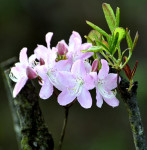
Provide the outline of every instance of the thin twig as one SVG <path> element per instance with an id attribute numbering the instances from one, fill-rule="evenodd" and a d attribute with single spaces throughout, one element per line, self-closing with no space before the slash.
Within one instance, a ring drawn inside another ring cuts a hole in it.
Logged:
<path id="1" fill-rule="evenodd" d="M 61 135 L 58 147 L 58 150 L 61 150 L 62 147 L 65 134 L 67 124 L 69 111 L 69 107 L 64 107 L 65 109 L 65 116 L 63 124 L 63 129 L 62 127 Z"/>

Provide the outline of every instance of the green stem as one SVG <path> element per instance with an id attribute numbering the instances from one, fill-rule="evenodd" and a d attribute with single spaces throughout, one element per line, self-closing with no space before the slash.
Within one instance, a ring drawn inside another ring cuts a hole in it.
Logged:
<path id="1" fill-rule="evenodd" d="M 121 50 L 119 45 L 118 48 L 118 54 L 120 62 L 121 60 L 121 56 L 122 58 L 121 54 Z"/>
<path id="2" fill-rule="evenodd" d="M 129 51 L 129 56 L 125 62 L 121 67 L 120 69 L 123 69 L 130 59 L 132 55 L 131 51 L 130 53 Z"/>
<path id="3" fill-rule="evenodd" d="M 69 111 L 69 107 L 64 107 L 65 109 L 65 116 L 63 124 L 63 129 L 62 127 L 61 135 L 58 147 L 58 150 L 61 150 L 62 148 L 64 138 L 67 124 Z"/>
<path id="4" fill-rule="evenodd" d="M 120 89 L 119 91 L 122 98 L 124 102 L 128 112 L 129 118 L 129 120 L 133 136 L 135 146 L 136 150 L 147 150 L 147 146 L 146 139 L 144 134 L 144 130 L 141 118 L 141 116 L 137 100 L 137 83 L 136 81 L 132 87 L 130 92 L 128 92 L 129 82 L 123 79 L 122 80 L 120 84 Z"/>
<path id="5" fill-rule="evenodd" d="M 101 52 L 101 53 L 106 59 L 113 68 L 114 66 L 110 60 L 107 55 L 104 54 L 104 52 Z"/>

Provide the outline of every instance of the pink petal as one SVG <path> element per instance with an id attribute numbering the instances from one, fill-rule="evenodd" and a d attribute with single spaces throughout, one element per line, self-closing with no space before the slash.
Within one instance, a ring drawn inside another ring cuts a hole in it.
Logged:
<path id="1" fill-rule="evenodd" d="M 16 84 L 13 91 L 13 97 L 15 98 L 24 86 L 26 83 L 28 79 L 27 77 L 22 77 Z"/>
<path id="2" fill-rule="evenodd" d="M 23 48 L 20 52 L 19 59 L 22 64 L 28 65 L 28 59 L 27 52 L 27 48 Z"/>
<path id="3" fill-rule="evenodd" d="M 72 42 L 72 43 L 69 44 L 69 46 L 67 55 L 68 57 L 69 53 L 72 53 L 77 55 L 77 53 L 82 53 L 78 50 L 80 50 L 81 42 L 78 38 L 74 38 Z"/>
<path id="4" fill-rule="evenodd" d="M 98 74 L 98 78 L 100 79 L 104 79 L 108 76 L 109 70 L 108 62 L 106 60 L 102 59 L 101 58 L 101 62 L 102 66 Z"/>
<path id="5" fill-rule="evenodd" d="M 80 34 L 77 32 L 73 31 L 71 37 L 70 35 L 69 44 L 70 46 L 74 41 L 74 40 L 76 37 L 81 45 L 82 41 Z"/>
<path id="6" fill-rule="evenodd" d="M 50 42 L 53 35 L 53 34 L 54 33 L 50 32 L 46 34 L 46 41 L 48 49 L 50 49 Z"/>
<path id="7" fill-rule="evenodd" d="M 79 59 L 83 59 L 84 60 L 90 58 L 93 54 L 93 52 L 89 52 L 85 53 L 80 52 L 79 57 Z"/>
<path id="8" fill-rule="evenodd" d="M 43 65 L 41 66 L 36 66 L 35 69 L 38 75 L 45 81 L 48 76 L 47 75 L 47 67 Z"/>
<path id="9" fill-rule="evenodd" d="M 53 86 L 50 82 L 48 78 L 44 81 L 44 83 L 41 88 L 39 95 L 41 99 L 48 99 L 53 93 Z"/>
<path id="10" fill-rule="evenodd" d="M 98 78 L 97 73 L 98 72 L 90 72 L 90 76 L 93 78 L 95 83 L 97 83 Z"/>
<path id="11" fill-rule="evenodd" d="M 70 64 L 69 60 L 61 60 L 57 62 L 56 63 L 54 67 L 55 68 L 59 71 L 70 71 L 71 69 L 71 62 Z"/>
<path id="12" fill-rule="evenodd" d="M 52 47 L 52 48 L 51 52 L 52 51 L 55 53 L 59 52 L 58 51 L 58 49 L 56 47 Z"/>
<path id="13" fill-rule="evenodd" d="M 90 43 L 85 43 L 81 45 L 80 46 L 79 51 L 80 49 L 79 54 L 79 58 L 77 59 L 83 59 L 84 60 L 90 58 L 93 54 L 93 52 L 82 53 L 82 52 L 80 51 L 85 50 L 92 46 L 92 44 Z"/>
<path id="14" fill-rule="evenodd" d="M 80 48 L 80 50 L 85 50 L 93 46 L 92 45 L 91 43 L 83 43 Z"/>
<path id="15" fill-rule="evenodd" d="M 29 64 L 32 68 L 33 67 L 35 59 L 37 58 L 35 54 L 34 54 L 30 56 L 29 59 Z"/>
<path id="16" fill-rule="evenodd" d="M 117 107 L 119 104 L 119 102 L 117 98 L 115 97 L 109 99 L 104 97 L 103 97 L 105 102 L 109 105 L 113 107 Z"/>
<path id="17" fill-rule="evenodd" d="M 17 66 L 18 67 L 12 67 L 11 70 L 12 74 L 18 79 L 19 79 L 21 74 L 22 70 L 21 68 Z"/>
<path id="18" fill-rule="evenodd" d="M 41 57 L 43 60 L 46 60 L 47 55 L 49 50 L 44 46 L 42 45 L 38 45 L 36 49 L 35 48 L 34 52 L 38 60 L 40 60 Z"/>
<path id="19" fill-rule="evenodd" d="M 55 61 L 57 56 L 57 54 L 55 50 L 53 50 L 49 51 L 46 55 L 47 59 L 46 58 L 47 61 L 46 62 L 48 66 L 53 67 L 55 65 Z"/>
<path id="20" fill-rule="evenodd" d="M 84 63 L 82 60 L 78 60 L 75 62 L 74 63 L 71 69 L 71 73 L 72 73 L 76 76 L 80 77 L 84 77 L 86 75 L 86 71 Z"/>
<path id="21" fill-rule="evenodd" d="M 77 98 L 78 101 L 83 108 L 90 108 L 92 105 L 92 100 L 91 95 L 89 91 L 87 89 L 83 88 L 81 93 Z"/>
<path id="22" fill-rule="evenodd" d="M 84 62 L 85 68 L 87 73 L 90 73 L 91 71 L 91 66 L 89 62 L 85 61 Z"/>
<path id="23" fill-rule="evenodd" d="M 110 72 L 105 80 L 105 85 L 104 85 L 108 91 L 112 91 L 111 90 L 116 88 L 117 86 L 117 74 L 111 73 Z M 121 79 L 120 77 L 119 82 Z"/>
<path id="24" fill-rule="evenodd" d="M 57 73 L 57 77 L 58 81 L 66 87 L 74 87 L 76 83 L 76 81 L 72 74 L 71 73 L 71 72 L 64 71 L 60 71 Z"/>
<path id="25" fill-rule="evenodd" d="M 92 76 L 90 75 L 86 75 L 84 79 L 84 87 L 88 90 L 90 90 L 94 88 L 95 86 L 94 80 Z"/>
<path id="26" fill-rule="evenodd" d="M 102 97 L 96 88 L 96 97 L 97 103 L 96 104 L 100 109 L 102 107 L 103 101 Z"/>
<path id="27" fill-rule="evenodd" d="M 71 103 L 76 97 L 75 95 L 71 95 L 66 89 L 60 93 L 58 97 L 58 103 L 63 106 L 64 106 Z"/>

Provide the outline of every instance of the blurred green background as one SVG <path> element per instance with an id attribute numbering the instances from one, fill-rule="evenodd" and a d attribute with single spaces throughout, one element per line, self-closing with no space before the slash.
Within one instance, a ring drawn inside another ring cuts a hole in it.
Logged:
<path id="1" fill-rule="evenodd" d="M 147 58 L 146 60 L 147 52 L 146 48 L 147 42 L 147 0 L 66 0 L 0 0 L 0 62 L 4 61 L 14 56 L 19 56 L 19 51 L 24 47 L 28 47 L 28 53 L 31 54 L 38 44 L 45 44 L 45 34 L 50 31 L 55 33 L 54 34 L 51 44 L 54 47 L 59 40 L 65 39 L 68 44 L 69 37 L 74 30 L 80 33 L 82 37 L 87 34 L 91 29 L 85 22 L 86 19 L 98 25 L 108 32 L 110 32 L 107 26 L 102 10 L 101 6 L 103 2 L 110 3 L 115 10 L 117 6 L 121 8 L 121 26 L 130 28 L 132 37 L 133 39 L 137 30 L 138 30 L 140 36 L 131 61 L 130 64 L 133 65 L 136 59 L 139 60 L 139 65 L 136 72 L 135 79 L 139 81 L 138 98 L 146 135 L 147 137 L 147 92 L 146 88 L 147 82 L 146 78 L 147 72 Z M 96 101 L 93 98 L 93 107 L 87 110 L 83 108 L 77 103 L 70 109 L 69 120 L 63 148 L 63 150 L 134 150 L 133 140 L 128 120 L 128 116 L 122 100 L 120 100 L 120 106 L 114 109 L 104 104 L 102 108 L 100 109 L 95 106 Z M 17 150 L 17 145 L 14 132 L 11 114 L 1 75 L 0 82 L 0 150 Z M 55 141 L 55 145 L 57 145 L 59 139 L 64 113 L 63 109 L 56 101 L 51 99 L 46 101 L 40 100 L 41 107 L 46 121 Z M 87 41 L 83 37 L 83 42 Z M 125 44 L 121 46 L 125 48 Z"/>

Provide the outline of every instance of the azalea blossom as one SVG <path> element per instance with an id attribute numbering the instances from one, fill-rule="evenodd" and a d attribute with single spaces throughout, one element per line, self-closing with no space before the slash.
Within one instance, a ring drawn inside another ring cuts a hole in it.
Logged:
<path id="1" fill-rule="evenodd" d="M 64 106 L 70 103 L 75 99 L 79 102 L 82 107 L 86 108 L 90 108 L 92 104 L 92 100 L 91 95 L 89 91 L 95 87 L 96 87 L 96 92 L 97 106 L 101 107 L 103 103 L 103 99 L 108 105 L 114 107 L 118 106 L 119 102 L 115 96 L 115 92 L 111 91 L 117 87 L 117 74 L 109 73 L 109 67 L 107 61 L 102 59 L 101 62 L 102 66 L 98 74 L 96 73 L 98 68 L 99 64 L 98 60 L 94 60 L 92 67 L 86 59 L 94 55 L 91 52 L 83 53 L 80 51 L 88 48 L 92 46 L 91 44 L 87 43 L 82 44 L 81 36 L 77 32 L 73 31 L 72 35 L 70 37 L 69 41 L 69 45 L 66 44 L 64 40 L 58 42 L 57 46 L 51 48 L 50 43 L 53 35 L 52 31 L 46 34 L 46 40 L 47 46 L 38 45 L 34 52 L 35 53 L 28 58 L 27 53 L 27 48 L 23 48 L 20 53 L 20 62 L 15 64 L 15 67 L 12 67 L 10 77 L 16 84 L 13 91 L 13 96 L 16 97 L 18 93 L 19 93 L 26 83 L 28 79 L 33 79 L 38 76 L 41 87 L 39 95 L 41 99 L 48 99 L 53 93 L 53 86 L 60 90 L 61 92 L 58 97 L 59 104 Z M 61 56 L 66 56 L 58 59 L 59 54 Z M 38 59 L 38 61 L 34 60 Z"/>
<path id="2" fill-rule="evenodd" d="M 28 60 L 27 53 L 27 48 L 23 48 L 20 52 L 20 54 L 19 58 L 20 62 L 15 64 L 15 65 L 16 66 L 11 68 L 10 77 L 15 83 L 16 81 L 16 84 L 13 91 L 13 97 L 16 97 L 21 90 L 24 86 L 26 83 L 28 79 L 33 79 L 37 77 L 37 75 L 35 71 L 32 67 L 32 64 L 34 59 L 34 55 L 32 55 Z"/>
<path id="3" fill-rule="evenodd" d="M 117 98 L 116 97 L 116 93 L 111 90 L 115 89 L 117 86 L 117 74 L 111 73 L 109 73 L 109 69 L 108 62 L 106 60 L 102 59 L 101 58 L 101 62 L 102 66 L 97 76 L 95 73 L 96 76 L 93 78 L 95 78 L 96 90 L 96 94 L 97 106 L 101 108 L 103 103 L 103 100 L 109 105 L 113 107 L 115 107 L 119 105 L 119 102 Z"/>
<path id="4" fill-rule="evenodd" d="M 60 85 L 56 76 L 57 71 L 65 70 L 69 70 L 70 68 L 71 67 L 67 64 L 67 60 L 61 60 L 58 62 L 56 62 L 57 54 L 57 50 L 54 46 L 51 50 L 50 43 L 53 33 L 49 32 L 46 36 L 47 47 L 40 45 L 38 45 L 38 46 L 34 51 L 35 54 L 37 59 L 40 60 L 40 65 L 36 66 L 35 68 L 37 72 L 38 76 L 40 76 L 42 80 L 43 81 L 39 83 L 42 85 L 42 86 L 39 94 L 40 98 L 44 99 L 48 99 L 53 93 L 53 86 L 54 86 L 60 90 L 62 89 L 62 85 L 61 84 Z"/>
<path id="5" fill-rule="evenodd" d="M 53 34 L 52 32 L 48 32 L 46 35 L 45 39 L 47 44 L 47 47 L 46 47 L 42 45 L 38 45 L 36 49 L 35 48 L 34 53 L 37 59 L 41 62 L 43 62 L 47 64 L 49 63 L 53 63 L 51 64 L 52 66 L 55 62 L 55 60 L 57 56 L 57 50 L 54 46 L 51 50 L 50 44 Z"/>
<path id="6" fill-rule="evenodd" d="M 60 54 L 61 52 L 61 50 L 59 46 L 60 45 L 62 44 L 62 48 L 63 46 L 64 48 L 62 53 L 64 53 L 68 59 L 68 63 L 72 65 L 76 60 L 81 59 L 85 60 L 86 59 L 90 58 L 93 54 L 93 52 L 82 53 L 81 50 L 84 50 L 89 48 L 93 45 L 90 43 L 83 43 L 82 45 L 82 39 L 79 33 L 74 31 L 73 30 L 72 34 L 69 39 L 69 45 L 66 44 L 64 40 L 60 41 L 57 45 L 57 47 Z"/>
<path id="7" fill-rule="evenodd" d="M 77 100 L 80 104 L 82 107 L 86 108 L 90 108 L 92 105 L 92 100 L 91 95 L 89 91 L 95 87 L 93 78 L 87 72 L 83 60 L 77 60 L 73 65 L 71 69 L 71 72 L 63 71 L 58 72 L 58 79 L 61 83 L 65 85 L 65 87 L 61 93 L 59 94 L 58 99 L 59 104 L 64 106 L 72 102 L 76 97 L 77 99 Z"/>

